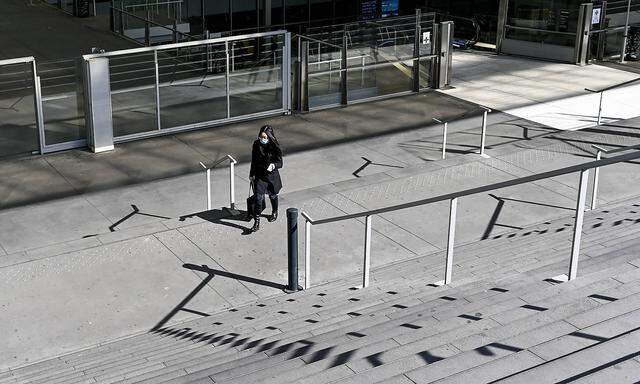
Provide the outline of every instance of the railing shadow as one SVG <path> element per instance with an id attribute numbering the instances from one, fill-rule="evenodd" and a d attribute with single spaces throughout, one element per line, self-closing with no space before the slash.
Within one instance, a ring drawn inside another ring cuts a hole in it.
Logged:
<path id="1" fill-rule="evenodd" d="M 231 272 L 213 269 L 205 265 L 197 265 L 188 263 L 184 263 L 183 267 L 190 270 L 195 271 L 207 273 L 209 275 L 208 278 L 212 278 L 218 276 L 229 278 L 248 283 L 264 286 L 281 290 L 285 290 L 286 286 L 285 285 L 248 276 L 241 275 Z"/>
<path id="2" fill-rule="evenodd" d="M 243 235 L 247 235 L 251 234 L 251 228 L 236 224 L 235 221 L 246 222 L 246 211 L 233 210 L 226 208 L 219 209 L 221 210 L 216 209 L 205 211 L 195 213 L 181 216 L 178 220 L 182 221 L 186 221 L 187 219 L 196 217 L 211 223 L 225 226 L 241 230 Z"/>

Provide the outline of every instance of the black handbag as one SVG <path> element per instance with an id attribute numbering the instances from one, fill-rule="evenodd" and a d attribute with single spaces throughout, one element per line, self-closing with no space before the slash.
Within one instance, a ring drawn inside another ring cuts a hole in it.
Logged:
<path id="1" fill-rule="evenodd" d="M 249 196 L 246 201 L 247 205 L 247 215 L 252 217 L 255 216 L 259 215 L 266 207 L 266 203 L 264 199 L 263 198 L 259 213 L 254 213 L 255 203 L 255 197 L 256 199 L 255 191 L 252 195 L 253 190 L 254 192 L 253 182 L 249 182 Z"/>

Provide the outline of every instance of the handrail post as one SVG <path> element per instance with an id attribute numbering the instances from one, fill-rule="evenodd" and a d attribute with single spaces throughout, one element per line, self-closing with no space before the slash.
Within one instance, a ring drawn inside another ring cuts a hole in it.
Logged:
<path id="1" fill-rule="evenodd" d="M 448 122 L 444 122 L 443 129 L 442 151 L 442 159 L 444 160 L 446 157 L 446 150 L 447 138 Z"/>
<path id="2" fill-rule="evenodd" d="M 211 187 L 211 170 L 209 167 L 206 171 L 207 192 L 207 209 L 208 211 L 212 209 Z"/>
<path id="3" fill-rule="evenodd" d="M 371 244 L 372 222 L 372 218 L 371 214 L 366 216 L 365 231 L 364 256 L 363 275 L 363 282 L 362 287 L 365 288 L 369 286 L 370 274 L 370 258 Z"/>
<path id="4" fill-rule="evenodd" d="M 229 190 L 230 196 L 229 194 L 230 202 L 230 207 L 231 209 L 235 209 L 235 161 L 231 160 L 230 161 L 230 192 Z"/>
<path id="5" fill-rule="evenodd" d="M 599 185 L 599 174 L 600 170 L 599 167 L 595 167 L 594 172 L 594 176 L 592 192 L 591 210 L 595 210 L 597 205 L 597 197 Z M 598 149 L 596 157 L 596 161 L 601 160 L 602 152 L 603 151 L 599 150 Z"/>
<path id="6" fill-rule="evenodd" d="M 585 208 L 587 186 L 588 184 L 589 170 L 587 169 L 580 172 L 580 181 L 579 185 L 575 219 L 570 265 L 568 276 L 568 280 L 572 280 L 577 277 L 578 259 L 579 259 L 581 239 L 584 216 Z"/>
<path id="7" fill-rule="evenodd" d="M 305 284 L 304 289 L 310 289 L 310 278 L 311 270 L 310 266 L 311 242 L 311 223 L 307 218 L 305 224 Z"/>
<path id="8" fill-rule="evenodd" d="M 450 200 L 450 213 L 449 217 L 448 238 L 446 253 L 446 260 L 445 271 L 444 284 L 446 285 L 451 283 L 452 279 L 453 257 L 453 254 L 455 238 L 455 233 L 457 210 L 457 202 L 458 198 L 454 198 Z"/>
<path id="9" fill-rule="evenodd" d="M 597 120 L 597 124 L 598 126 L 601 125 L 602 108 L 603 98 L 604 91 L 601 91 L 600 94 L 599 107 Z"/>
<path id="10" fill-rule="evenodd" d="M 299 291 L 298 278 L 298 209 L 294 208 L 288 208 L 287 211 L 288 247 L 288 280 L 287 293 L 293 293 Z"/>
<path id="11" fill-rule="evenodd" d="M 485 153 L 486 136 L 487 124 L 488 112 L 485 108 L 483 115 L 482 123 L 481 142 L 480 156 L 483 157 L 488 157 Z"/>

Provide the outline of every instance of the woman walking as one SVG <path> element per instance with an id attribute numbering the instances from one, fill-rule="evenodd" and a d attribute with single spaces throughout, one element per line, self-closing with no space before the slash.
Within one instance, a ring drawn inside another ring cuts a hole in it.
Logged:
<path id="1" fill-rule="evenodd" d="M 264 195 L 268 193 L 273 213 L 268 218 L 268 222 L 274 222 L 278 216 L 278 194 L 282 187 L 281 177 L 278 170 L 283 167 L 283 160 L 282 151 L 271 126 L 265 125 L 260 129 L 257 140 L 253 142 L 252 153 L 252 158 L 250 170 L 250 180 L 253 186 L 254 195 L 253 199 L 253 214 L 254 224 L 251 230 L 253 232 L 260 230 L 260 217 L 264 203 Z"/>

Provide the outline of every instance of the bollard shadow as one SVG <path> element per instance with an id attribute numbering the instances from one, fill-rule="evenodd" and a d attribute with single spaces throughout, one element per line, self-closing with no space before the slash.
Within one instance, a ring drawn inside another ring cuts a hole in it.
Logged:
<path id="1" fill-rule="evenodd" d="M 241 230 L 243 235 L 251 235 L 251 228 L 241 225 L 235 222 L 246 222 L 246 211 L 232 209 L 226 208 L 216 209 L 181 216 L 178 221 L 186 221 L 187 219 L 196 217 L 209 222 Z"/>
<path id="2" fill-rule="evenodd" d="M 260 285 L 281 290 L 285 290 L 286 286 L 282 284 L 260 279 L 242 275 L 226 271 L 216 270 L 211 268 L 206 265 L 198 265 L 187 263 L 182 265 L 185 268 L 194 271 L 203 272 L 209 274 L 208 278 L 212 278 L 216 276 L 225 277 L 252 284 Z"/>
<path id="3" fill-rule="evenodd" d="M 118 226 L 125 222 L 134 216 L 138 215 L 139 216 L 144 216 L 161 219 L 172 219 L 169 217 L 163 216 L 145 213 L 141 212 L 136 204 L 131 204 L 132 212 L 128 214 L 110 226 L 109 227 L 110 232 L 115 232 Z"/>

